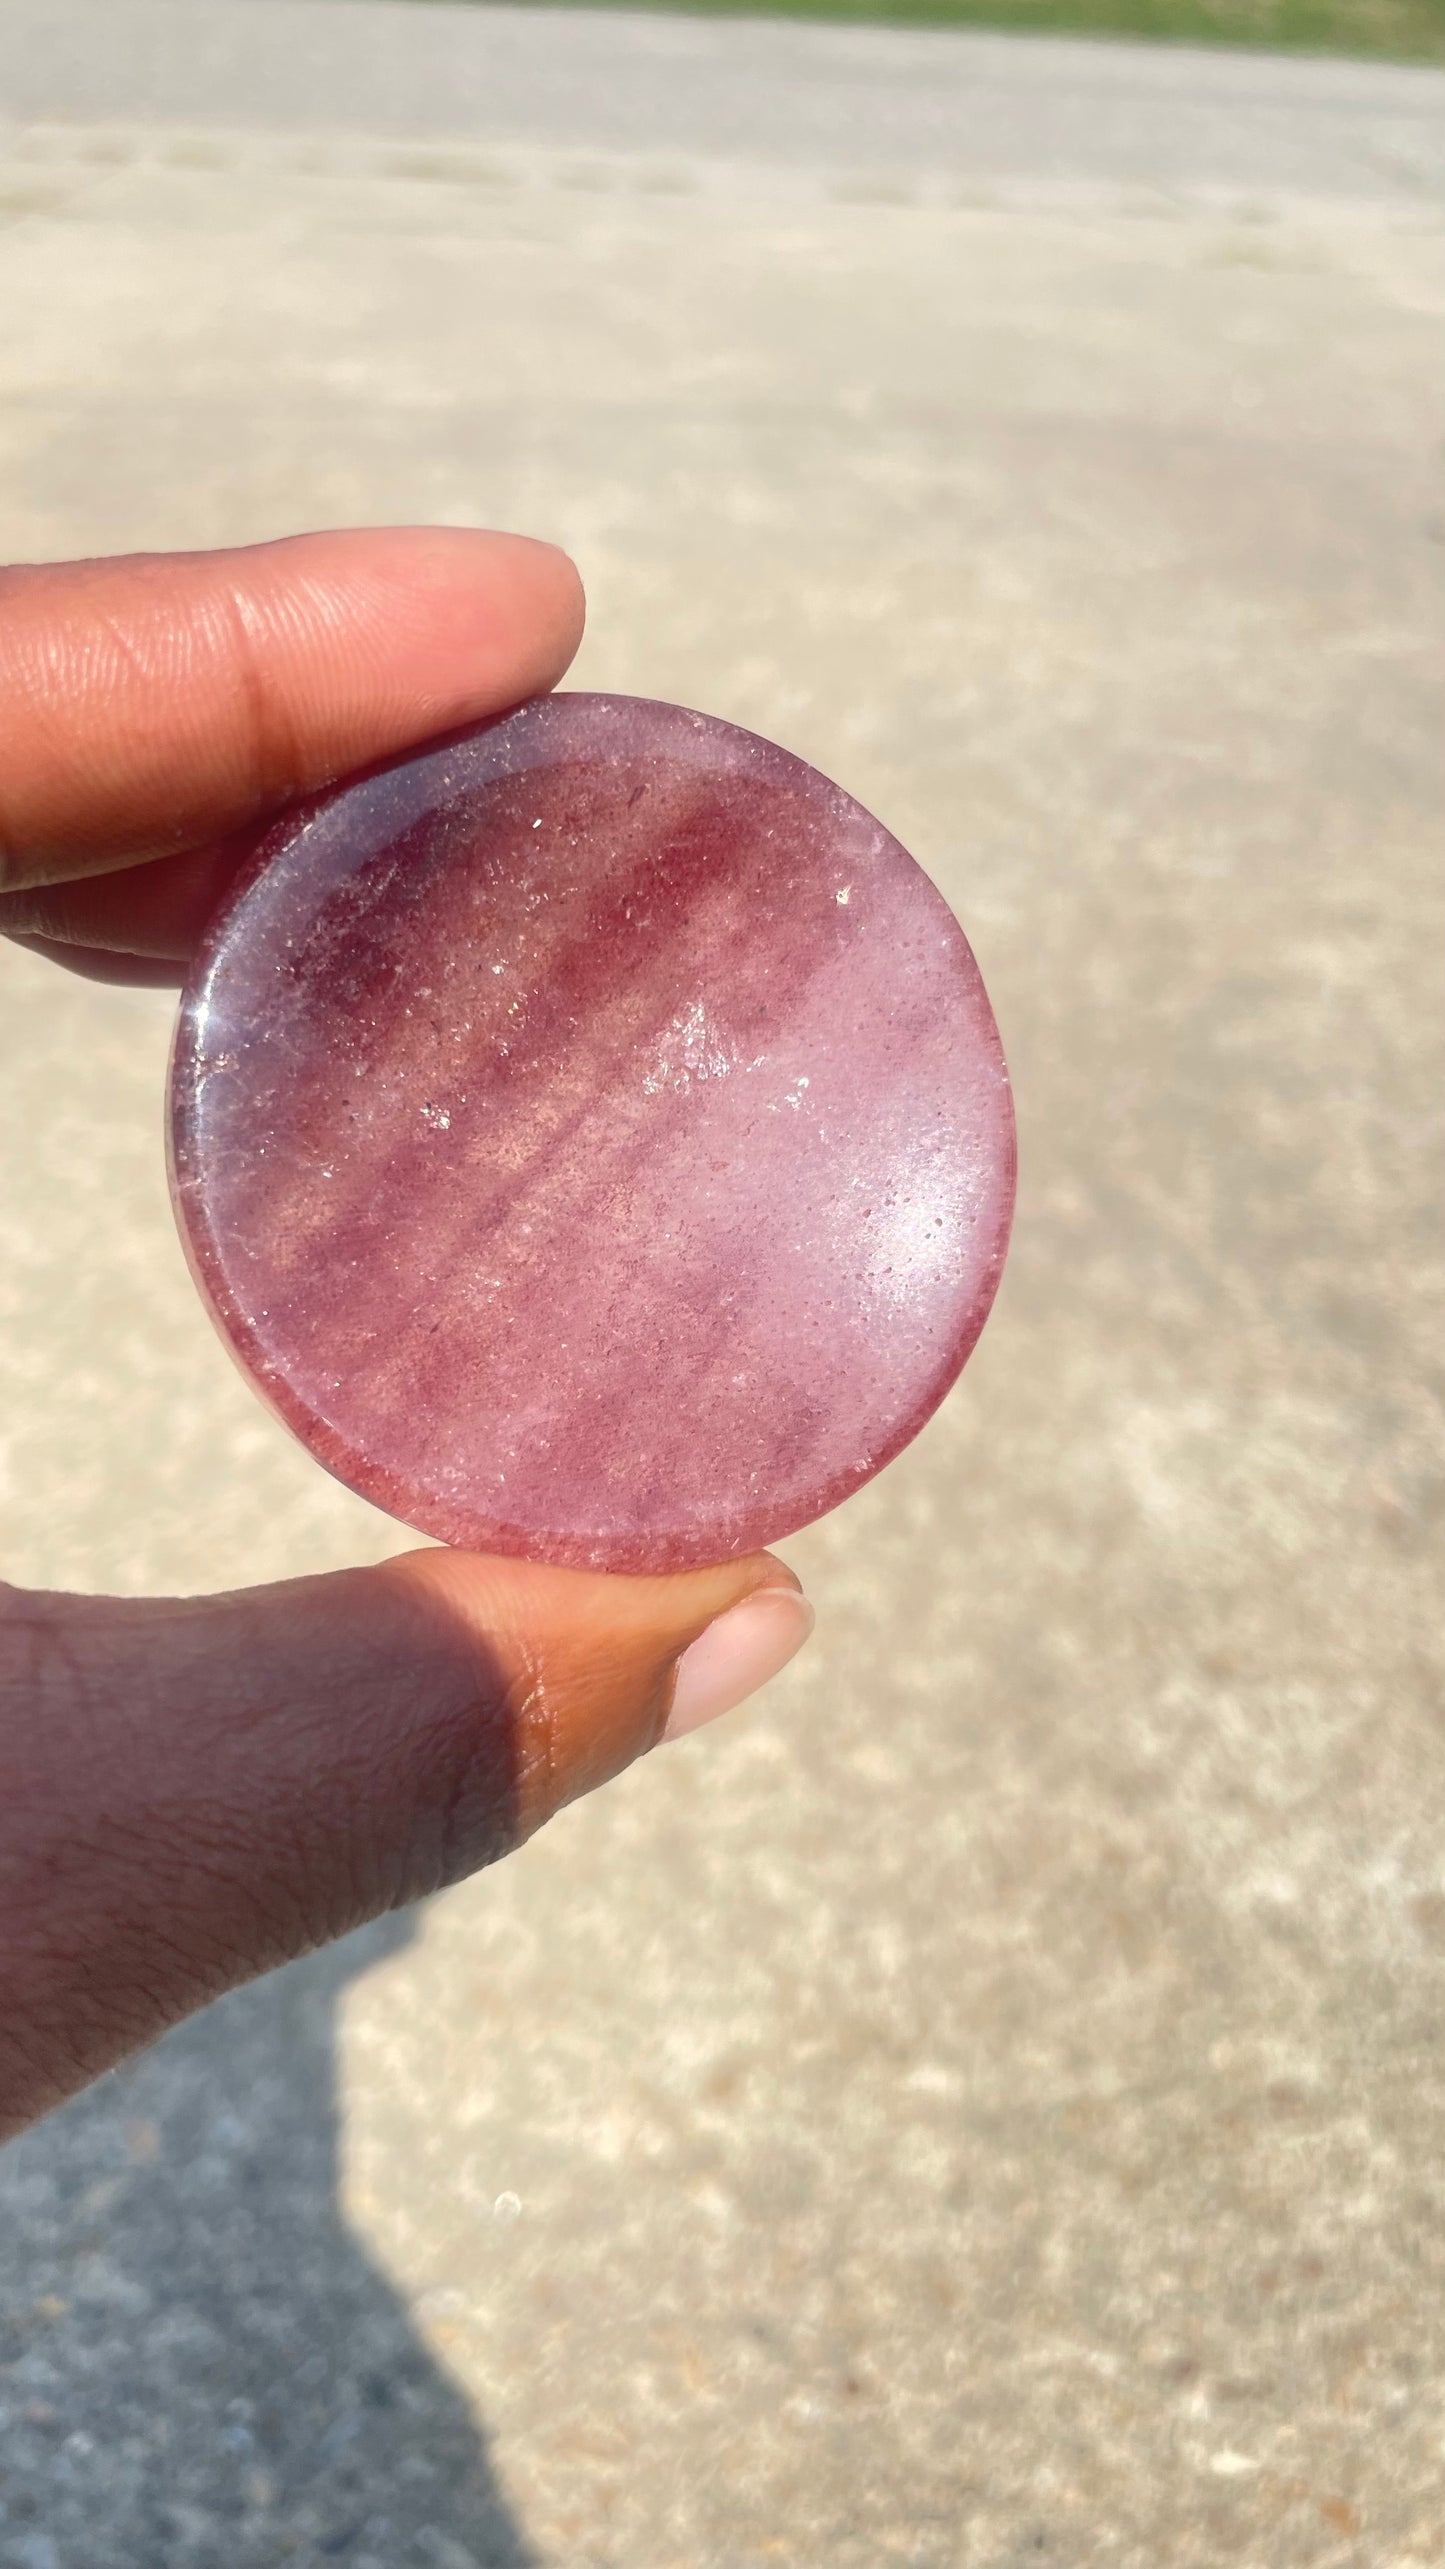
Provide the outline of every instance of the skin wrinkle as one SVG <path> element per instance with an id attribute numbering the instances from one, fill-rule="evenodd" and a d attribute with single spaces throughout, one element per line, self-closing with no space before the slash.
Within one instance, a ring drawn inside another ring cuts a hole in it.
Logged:
<path id="1" fill-rule="evenodd" d="M 88 2084 L 92 2076 L 83 2046 L 73 2040 L 66 2023 L 40 2028 L 8 2012 L 0 2036 L 0 2144 L 16 2136 L 32 2122 L 65 2102 L 67 2098 Z M 136 2043 L 146 2038 L 143 2030 L 136 2036 Z"/>
<path id="2" fill-rule="evenodd" d="M 215 614 L 229 631 L 231 660 L 245 710 L 244 736 L 249 741 L 248 762 L 252 771 L 252 810 L 259 814 L 330 778 L 308 771 L 294 722 L 288 716 L 285 689 L 268 680 L 261 646 L 267 637 L 266 621 L 248 600 L 243 586 L 238 580 L 217 590 Z"/>
<path id="3" fill-rule="evenodd" d="M 6 1870 L 12 1907 L 26 1875 L 41 1876 L 49 1905 L 56 1881 L 70 1885 L 60 1916 L 62 1926 L 83 1914 L 91 1886 L 111 1869 L 124 1870 L 133 1841 L 124 1782 L 137 1759 L 143 1759 L 158 1707 L 143 1654 L 138 1657 L 114 1612 L 83 1618 L 70 1614 L 70 1599 L 56 1598 L 38 1615 L 4 1614 L 0 1640 L 44 1637 L 41 1687 L 50 1678 L 50 1717 L 39 1725 L 23 1718 L 33 1712 L 34 1673 L 8 1674 L 0 1692 L 12 1709 L 6 1728 L 13 1770 L 7 1802 L 43 1812 L 45 1783 L 56 1770 L 64 1769 L 70 1785 L 64 1836 L 29 1829 Z M 187 1866 L 198 1866 L 201 1843 L 193 1827 L 175 1833 Z"/>
<path id="4" fill-rule="evenodd" d="M 139 988 L 178 988 L 184 974 L 180 963 L 101 946 L 90 946 L 8 931 L 0 923 L 0 934 L 12 934 L 12 941 L 73 975 L 105 986 Z"/>
<path id="5" fill-rule="evenodd" d="M 482 1676 L 448 1681 L 443 1708 L 419 1745 L 410 1783 L 415 1794 L 407 1831 L 395 1831 L 393 1798 L 384 1785 L 387 1763 L 384 1753 L 374 1756 L 371 1774 L 355 1775 L 353 1828 L 349 1835 L 358 1881 L 364 1877 L 364 1914 L 376 1914 L 435 1892 L 509 1853 L 523 1835 L 517 1788 L 519 1758 L 512 1688 L 495 1664 Z M 386 1736 L 387 1708 L 384 1698 L 367 1710 L 365 1736 Z M 378 1841 L 375 1822 L 379 1812 L 387 1819 L 387 1835 Z"/>
<path id="6" fill-rule="evenodd" d="M 55 2102 L 94 2074 L 97 2036 L 111 2058 L 180 2013 L 176 1991 L 212 1994 L 226 1983 L 224 1946 L 216 1939 L 214 1967 L 197 1972 L 205 1939 L 181 1953 L 150 1906 L 147 1855 L 137 1860 L 128 1831 L 110 1828 L 105 1807 L 98 1807 L 95 1767 L 71 1753 L 77 1721 L 105 1736 L 97 1717 L 110 1708 L 95 1687 L 90 1636 L 66 1633 L 66 1618 L 51 1611 L 37 1617 L 5 1615 L 0 1638 L 33 1639 L 44 1628 L 53 1720 L 42 1722 L 35 1740 L 32 1704 L 7 1670 L 0 1700 L 18 1696 L 5 1735 L 21 1752 L 5 1805 L 28 1820 L 20 1849 L 0 1869 L 4 1919 L 0 1981 L 17 1993 L 0 2005 L 0 2129 L 18 2129 L 36 2107 L 27 2104 L 13 2118 L 3 2104 L 10 2094 L 28 2098 L 39 2081 L 44 2102 Z M 124 1915 L 134 1882 L 134 1906 L 148 1918 L 142 1951 L 126 1971 L 116 1974 L 110 1920 Z M 53 1776 L 58 1765 L 65 1770 L 63 1834 L 43 1821 L 57 1799 Z M 52 1683 L 57 1668 L 65 1675 L 63 1694 Z"/>
<path id="7" fill-rule="evenodd" d="M 557 1708 L 542 1671 L 533 1661 L 517 1693 L 518 1778 L 525 1788 L 521 1797 L 525 1805 L 549 1814 L 557 1805 Z"/>
<path id="8" fill-rule="evenodd" d="M 6 1583 L 0 1586 L 0 1648 L 10 1637 L 29 1645 L 28 1659 L 19 1682 L 9 1676 L 0 1660 L 0 1705 L 9 1698 L 21 1706 L 32 1689 L 38 1693 L 57 1664 L 66 1678 L 75 1678 L 75 1651 L 65 1621 L 52 1610 L 52 1601 L 44 1594 L 31 1595 Z M 6 1719 L 6 1734 L 10 1736 L 11 1722 Z"/>
<path id="9" fill-rule="evenodd" d="M 521 1821 L 516 1784 L 520 1760 L 511 1718 L 468 1724 L 473 1737 L 454 1760 L 447 1760 L 448 1772 L 443 1787 L 432 1795 L 428 1815 L 428 1835 L 435 1841 L 434 1862 L 424 1870 L 415 1865 L 414 1878 L 388 1906 L 443 1889 L 509 1853 L 526 1833 Z"/>
<path id="10" fill-rule="evenodd" d="M 508 1849 L 516 1837 L 506 1675 L 493 1654 L 448 1623 L 442 1602 L 393 1582 L 386 1627 L 356 1666 L 346 1640 L 347 1726 L 344 1758 L 338 1756 L 334 1704 L 324 1700 L 259 1707 L 226 1725 L 225 1747 L 250 1723 L 260 1736 L 279 1724 L 298 1767 L 310 1759 L 330 1776 L 324 1827 L 298 1839 L 296 1872 L 307 1871 L 318 1851 L 342 1872 L 336 1895 L 347 1922 L 399 1905 Z M 417 1728 L 403 1778 L 392 1773 L 395 1692 L 411 1670 L 421 1676 L 437 1710 Z M 265 1632 L 253 1632 L 234 1652 L 241 1666 L 265 1653 Z M 399 1793 L 411 1809 L 406 1831 L 395 1826 Z M 249 1600 L 234 1601 L 243 1626 L 257 1622 Z M 352 1574 L 344 1574 L 337 1602 L 345 1603 Z M 460 1816 L 470 1807 L 474 1815 L 469 1834 Z M 377 1816 L 385 1819 L 386 1836 L 377 1843 Z"/>
<path id="11" fill-rule="evenodd" d="M 119 664 L 150 689 L 167 677 L 142 652 L 138 640 L 119 615 L 102 603 L 88 605 L 89 621 L 73 639 L 62 624 L 41 627 L 38 639 L 22 628 L 19 648 L 0 651 L 0 701 L 19 693 L 25 708 L 41 717 L 44 734 L 53 727 L 43 718 L 72 697 L 113 710 L 126 694 L 117 680 Z M 6 886 L 12 873 L 24 878 L 27 838 L 7 822 L 5 804 L 0 796 L 0 889 Z M 26 588 L 41 583 L 0 573 L 0 614 L 4 610 L 7 588 L 18 587 L 23 600 Z M 86 743 L 75 744 L 83 762 Z"/>
<path id="12" fill-rule="evenodd" d="M 143 651 L 138 637 L 113 610 L 102 608 L 97 620 L 100 631 L 109 637 L 116 657 L 132 678 L 138 678 L 144 687 L 153 684 L 157 678 L 180 677 L 182 672 L 168 672 L 162 663 L 159 667 Z M 120 694 L 113 672 L 106 671 L 110 693 Z M 170 638 L 158 633 L 154 638 L 162 642 Z"/>

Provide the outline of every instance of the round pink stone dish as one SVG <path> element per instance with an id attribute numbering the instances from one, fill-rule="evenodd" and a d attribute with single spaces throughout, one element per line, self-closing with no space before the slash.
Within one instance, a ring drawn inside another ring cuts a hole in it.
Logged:
<path id="1" fill-rule="evenodd" d="M 644 699 L 561 693 L 316 797 L 276 825 L 214 927 L 183 996 L 171 1071 L 171 1170 L 178 1221 L 195 1276 L 223 1334 L 258 1390 L 328 1471 L 407 1524 L 452 1544 L 618 1570 L 653 1571 L 719 1560 L 785 1536 L 846 1498 L 912 1439 L 957 1377 L 990 1309 L 1008 1241 L 1015 1168 L 1011 1095 L 994 1019 L 967 941 L 942 899 L 903 848 L 852 799 L 783 749 L 726 723 Z"/>

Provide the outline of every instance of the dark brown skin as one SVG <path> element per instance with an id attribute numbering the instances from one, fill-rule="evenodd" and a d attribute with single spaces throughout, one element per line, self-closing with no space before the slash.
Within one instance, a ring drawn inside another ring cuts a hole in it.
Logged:
<path id="1" fill-rule="evenodd" d="M 456 1553 L 419 1550 L 380 1567 L 193 1600 L 122 1601 L 0 1590 L 0 2134 L 14 2132 L 221 1991 L 494 1859 L 653 1744 L 667 1714 L 678 1656 L 723 1610 L 790 1573 L 766 1555 L 667 1578 L 612 1578 Z M 555 684 L 581 637 L 581 588 L 564 555 L 519 538 L 435 529 L 310 536 L 218 555 L 155 557 L 0 572 L 0 932 L 96 979 L 177 983 L 205 922 L 265 820 L 302 791 Z"/>

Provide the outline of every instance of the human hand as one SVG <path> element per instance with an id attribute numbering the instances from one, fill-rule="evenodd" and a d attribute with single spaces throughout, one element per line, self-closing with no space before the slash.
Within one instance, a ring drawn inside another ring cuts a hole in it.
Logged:
<path id="1" fill-rule="evenodd" d="M 0 2132 L 14 2131 L 221 1991 L 495 1859 L 656 1742 L 728 1708 L 775 1674 L 805 1639 L 811 1619 L 788 1569 L 766 1554 L 665 1578 L 617 1578 L 427 1548 L 376 1567 L 203 1598 L 144 1602 L 0 1590 Z M 581 635 L 581 589 L 565 556 L 519 538 L 438 529 L 310 536 L 233 552 L 0 571 L 0 933 L 94 978 L 177 983 L 204 925 L 271 814 L 331 778 L 553 686 Z"/>

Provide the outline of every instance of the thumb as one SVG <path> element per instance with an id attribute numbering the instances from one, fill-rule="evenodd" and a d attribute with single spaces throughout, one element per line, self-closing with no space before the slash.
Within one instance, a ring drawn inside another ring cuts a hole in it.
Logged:
<path id="1" fill-rule="evenodd" d="M 666 1578 L 621 1578 L 429 1549 L 378 1567 L 204 1599 L 137 1602 L 0 1592 L 0 2131 L 15 2130 L 221 1991 L 494 1860 L 657 1742 L 731 1707 L 781 1668 L 807 1636 L 812 1617 L 789 1570 L 766 1554 Z"/>

